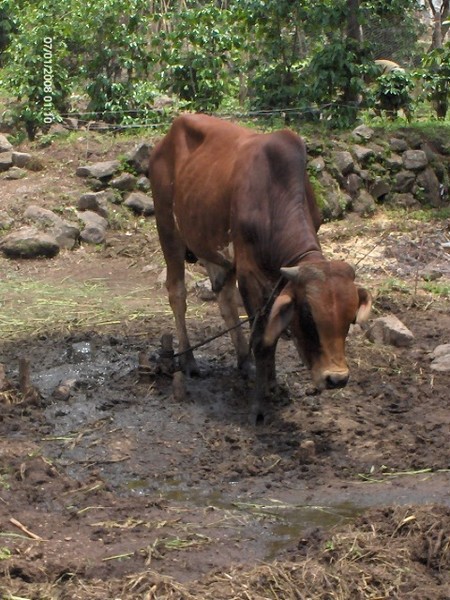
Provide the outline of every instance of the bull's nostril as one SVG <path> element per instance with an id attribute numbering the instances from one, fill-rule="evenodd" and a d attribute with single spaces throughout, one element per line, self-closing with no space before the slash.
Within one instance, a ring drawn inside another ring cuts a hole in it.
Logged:
<path id="1" fill-rule="evenodd" d="M 348 381 L 348 375 L 338 374 L 328 374 L 325 379 L 327 388 L 330 389 L 340 388 L 345 387 Z"/>

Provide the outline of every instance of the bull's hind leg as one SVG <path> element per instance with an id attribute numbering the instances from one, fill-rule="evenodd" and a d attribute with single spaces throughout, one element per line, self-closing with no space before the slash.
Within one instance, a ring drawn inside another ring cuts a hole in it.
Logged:
<path id="1" fill-rule="evenodd" d="M 236 279 L 234 273 L 230 273 L 225 282 L 222 288 L 218 293 L 217 298 L 221 313 L 227 328 L 235 327 L 239 322 L 239 316 L 236 298 Z M 249 353 L 249 349 L 246 337 L 241 326 L 230 331 L 231 338 L 237 354 L 238 368 L 242 370 L 244 373 L 248 374 L 251 367 L 251 361 Z"/>
<path id="2" fill-rule="evenodd" d="M 185 316 L 187 306 L 186 301 L 187 295 L 185 283 L 185 273 L 184 264 L 185 248 L 182 244 L 175 255 L 170 251 L 170 257 L 166 255 L 163 245 L 163 250 L 166 257 L 167 270 L 166 287 L 168 291 L 169 301 L 174 315 L 179 345 L 178 351 L 180 355 L 179 359 L 180 365 L 183 370 L 188 376 L 199 375 L 199 369 L 190 346 L 190 343 L 187 332 Z"/>
<path id="3" fill-rule="evenodd" d="M 155 207 L 155 213 L 160 241 L 167 267 L 166 286 L 171 307 L 174 315 L 179 345 L 180 365 L 184 372 L 189 375 L 199 375 L 199 370 L 190 347 L 185 318 L 187 294 L 185 284 L 185 261 L 187 249 L 176 228 L 173 212 L 172 186 L 170 172 L 166 163 L 157 156 L 151 163 L 150 172 L 158 173 L 158 177 L 152 177 L 152 188 Z"/>

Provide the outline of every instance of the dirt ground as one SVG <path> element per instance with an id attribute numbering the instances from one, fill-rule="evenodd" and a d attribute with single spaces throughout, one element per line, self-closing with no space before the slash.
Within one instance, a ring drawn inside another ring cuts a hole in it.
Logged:
<path id="1" fill-rule="evenodd" d="M 289 339 L 281 340 L 277 356 L 279 387 L 270 421 L 256 427 L 249 424 L 247 406 L 253 383 L 239 378 L 229 336 L 221 337 L 197 351 L 202 377 L 183 381 L 184 389 L 173 388 L 171 377 L 157 371 L 161 334 L 174 329 L 162 282 L 163 265 L 153 222 L 141 227 L 130 218 L 128 225 L 111 232 L 105 248 L 81 248 L 50 260 L 8 261 L 0 257 L 0 272 L 4 281 L 26 280 L 72 292 L 74 286 L 101 279 L 105 298 L 118 297 L 125 312 L 146 309 L 139 318 L 83 326 L 50 327 L 25 335 L 11 333 L 0 344 L 0 358 L 11 386 L 0 394 L 0 599 L 190 599 L 391 598 L 450 599 L 450 373 L 432 372 L 430 354 L 438 344 L 450 343 L 450 254 L 444 245 L 450 238 L 449 220 L 419 220 L 383 210 L 367 221 L 353 217 L 323 226 L 320 236 L 326 256 L 344 258 L 357 265 L 358 278 L 375 296 L 373 317 L 395 313 L 416 336 L 411 348 L 373 345 L 357 327 L 347 339 L 351 379 L 346 389 L 313 394 L 308 374 Z M 69 205 L 84 187 L 72 173 L 81 162 L 115 156 L 131 142 L 106 143 L 82 141 L 41 150 L 47 169 L 19 182 L 2 182 L 2 208 L 18 217 L 30 202 L 51 208 Z M 203 302 L 192 288 L 189 297 L 189 330 L 194 344 L 223 327 L 215 302 Z M 19 362 L 28 359 L 34 394 L 20 394 Z M 150 377 L 142 377 L 138 357 L 149 357 Z M 32 319 L 25 296 L 17 310 L 24 319 Z M 441 274 L 426 290 L 424 272 Z M 190 267 L 192 283 L 204 276 L 199 267 Z M 5 291 L 0 308 L 12 301 Z"/>

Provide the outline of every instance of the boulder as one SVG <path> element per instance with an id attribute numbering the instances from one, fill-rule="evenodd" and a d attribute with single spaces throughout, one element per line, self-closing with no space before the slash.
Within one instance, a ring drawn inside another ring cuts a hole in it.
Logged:
<path id="1" fill-rule="evenodd" d="M 433 207 L 436 208 L 442 205 L 441 191 L 440 184 L 435 172 L 431 167 L 427 167 L 417 175 L 416 181 L 416 185 L 419 188 L 416 193 L 416 197 L 421 197 L 424 203 Z"/>
<path id="2" fill-rule="evenodd" d="M 427 156 L 425 152 L 421 150 L 407 150 L 402 154 L 404 169 L 412 171 L 419 171 L 424 169 L 428 164 L 428 160 Z"/>
<path id="3" fill-rule="evenodd" d="M 372 148 L 364 146 L 358 145 L 352 145 L 352 152 L 360 164 L 363 165 L 367 164 L 375 156 L 375 152 Z"/>
<path id="4" fill-rule="evenodd" d="M 63 221 L 60 223 L 55 225 L 51 230 L 52 235 L 54 236 L 58 244 L 61 249 L 67 249 L 72 250 L 78 243 L 80 236 L 80 228 L 72 224 Z"/>
<path id="5" fill-rule="evenodd" d="M 408 193 L 412 191 L 414 186 L 415 178 L 415 174 L 411 171 L 403 170 L 395 175 L 393 190 L 396 192 L 404 193 Z"/>
<path id="6" fill-rule="evenodd" d="M 407 142 L 403 139 L 397 138 L 391 138 L 389 141 L 389 145 L 391 149 L 393 152 L 402 153 L 408 150 L 408 146 Z"/>
<path id="7" fill-rule="evenodd" d="M 150 181 L 146 176 L 142 175 L 137 179 L 136 183 L 136 187 L 139 191 L 146 192 L 150 190 L 151 186 Z"/>
<path id="8" fill-rule="evenodd" d="M 322 156 L 318 156 L 310 161 L 309 164 L 310 169 L 317 173 L 322 172 L 325 168 L 325 162 Z"/>
<path id="9" fill-rule="evenodd" d="M 147 174 L 148 170 L 150 154 L 152 147 L 149 143 L 143 142 L 138 145 L 131 151 L 126 155 L 126 160 L 131 167 L 139 174 Z"/>
<path id="10" fill-rule="evenodd" d="M 394 315 L 388 315 L 388 316 L 377 318 L 372 324 L 366 333 L 367 338 L 371 341 L 377 344 L 390 345 L 398 347 L 407 347 L 411 346 L 414 340 L 414 334 Z"/>
<path id="11" fill-rule="evenodd" d="M 391 190 L 390 185 L 383 179 L 377 178 L 374 182 L 370 189 L 371 195 L 377 200 L 381 200 L 388 196 Z"/>
<path id="12" fill-rule="evenodd" d="M 7 151 L 0 153 L 0 172 L 2 172 L 6 171 L 12 167 L 13 166 L 12 153 L 10 152 L 5 152 Z"/>
<path id="13" fill-rule="evenodd" d="M 396 172 L 400 171 L 403 167 L 403 160 L 401 156 L 399 154 L 393 153 L 393 154 L 385 159 L 385 163 L 387 168 L 392 172 Z"/>
<path id="14" fill-rule="evenodd" d="M 50 210 L 41 207 L 36 205 L 31 205 L 24 211 L 24 217 L 29 220 L 36 221 L 44 225 L 52 226 L 53 225 L 60 225 L 63 221 L 60 216 Z"/>
<path id="15" fill-rule="evenodd" d="M 139 215 L 150 216 L 154 214 L 154 206 L 153 202 L 151 198 L 145 194 L 141 192 L 132 192 L 127 198 L 124 203 L 124 205 L 131 209 L 134 212 Z"/>
<path id="16" fill-rule="evenodd" d="M 46 257 L 50 258 L 56 256 L 59 252 L 60 248 L 55 238 L 47 233 L 44 233 L 32 227 L 23 227 L 18 230 L 4 237 L 0 242 L 0 251 L 9 258 L 29 258 Z"/>
<path id="17" fill-rule="evenodd" d="M 416 208 L 420 208 L 420 203 L 417 201 L 412 193 L 396 193 L 392 195 L 392 203 L 394 206 L 398 206 L 402 208 L 408 208 L 406 209 Z"/>
<path id="18" fill-rule="evenodd" d="M 13 165 L 21 168 L 25 167 L 31 162 L 33 158 L 31 154 L 27 153 L 14 151 L 13 153 L 12 151 L 12 157 Z"/>
<path id="19" fill-rule="evenodd" d="M 3 230 L 8 229 L 13 225 L 14 221 L 14 219 L 9 216 L 5 211 L 0 211 L 0 230 Z"/>
<path id="20" fill-rule="evenodd" d="M 123 173 L 117 177 L 113 179 L 109 182 L 110 187 L 122 191 L 130 191 L 134 190 L 136 186 L 137 178 L 133 174 L 129 173 Z"/>
<path id="21" fill-rule="evenodd" d="M 372 139 L 375 130 L 363 124 L 357 127 L 352 131 L 352 135 L 355 139 L 368 141 L 368 140 Z"/>
<path id="22" fill-rule="evenodd" d="M 87 210 L 83 212 L 78 212 L 79 219 L 85 224 L 85 228 L 81 232 L 80 236 L 81 240 L 88 243 L 97 244 L 103 243 L 105 241 L 108 224 L 107 220 L 95 212 Z"/>
<path id="23" fill-rule="evenodd" d="M 109 199 L 109 194 L 105 191 L 101 191 L 97 192 L 91 192 L 83 194 L 79 199 L 77 205 L 78 210 L 83 211 L 92 211 L 98 214 L 103 218 L 107 218 L 109 213 L 107 204 Z"/>
<path id="24" fill-rule="evenodd" d="M 15 166 L 12 166 L 6 173 L 3 177 L 4 179 L 9 180 L 18 180 L 23 178 L 27 176 L 27 172 L 23 169 Z"/>
<path id="25" fill-rule="evenodd" d="M 110 177 L 116 173 L 120 168 L 120 163 L 116 159 L 111 161 L 107 161 L 95 163 L 78 167 L 76 171 L 76 175 L 80 177 L 90 177 L 96 179 L 101 179 Z"/>
<path id="26" fill-rule="evenodd" d="M 370 215 L 374 213 L 376 209 L 376 204 L 374 199 L 372 195 L 365 189 L 361 189 L 358 194 L 356 198 L 352 202 L 353 211 L 359 215 L 365 217 Z"/>
<path id="27" fill-rule="evenodd" d="M 24 217 L 30 220 L 36 221 L 42 225 L 48 226 L 50 228 L 48 232 L 54 237 L 60 248 L 68 249 L 72 249 L 77 245 L 80 234 L 80 229 L 75 225 L 64 220 L 57 214 L 47 209 L 34 205 L 30 205 L 24 213 Z"/>
<path id="28" fill-rule="evenodd" d="M 342 217 L 346 208 L 351 202 L 351 198 L 340 190 L 339 186 L 335 179 L 326 171 L 324 171 L 318 174 L 318 179 L 324 189 L 324 192 L 320 198 L 320 208 L 325 219 L 334 219 Z"/>
<path id="29" fill-rule="evenodd" d="M 11 152 L 13 147 L 5 135 L 1 134 L 0 135 L 0 153 Z"/>
<path id="30" fill-rule="evenodd" d="M 361 177 L 355 173 L 349 174 L 344 183 L 345 188 L 352 198 L 356 197 L 363 184 L 363 181 Z"/>
<path id="31" fill-rule="evenodd" d="M 353 171 L 354 167 L 354 163 L 353 158 L 350 152 L 346 151 L 334 151 L 332 157 L 333 157 L 333 161 L 336 166 L 338 170 L 343 176 L 347 175 Z"/>

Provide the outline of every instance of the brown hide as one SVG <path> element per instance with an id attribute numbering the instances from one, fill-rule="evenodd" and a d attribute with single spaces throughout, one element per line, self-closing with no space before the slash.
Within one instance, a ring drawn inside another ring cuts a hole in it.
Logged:
<path id="1" fill-rule="evenodd" d="M 289 326 L 301 356 L 311 371 L 314 383 L 320 389 L 344 386 L 349 378 L 345 355 L 345 339 L 351 322 L 361 316 L 367 319 L 371 301 L 369 293 L 354 284 L 354 271 L 341 261 L 328 261 L 323 257 L 317 235 L 321 220 L 306 170 L 306 152 L 303 140 L 289 130 L 263 134 L 206 115 L 184 115 L 175 120 L 169 132 L 152 152 L 149 172 L 153 193 L 158 231 L 167 267 L 167 288 L 176 323 L 183 368 L 189 373 L 196 373 L 197 367 L 191 351 L 185 323 L 186 293 L 184 282 L 184 261 L 187 252 L 196 256 L 208 271 L 226 324 L 232 326 L 238 322 L 235 292 L 236 279 L 249 316 L 254 319 L 252 347 L 256 365 L 256 385 L 254 411 L 261 411 L 262 403 L 275 379 L 275 349 L 279 335 Z M 248 367 L 248 345 L 240 327 L 232 333 L 240 368 Z M 281 274 L 284 282 L 281 291 L 266 314 L 260 314 Z"/>

